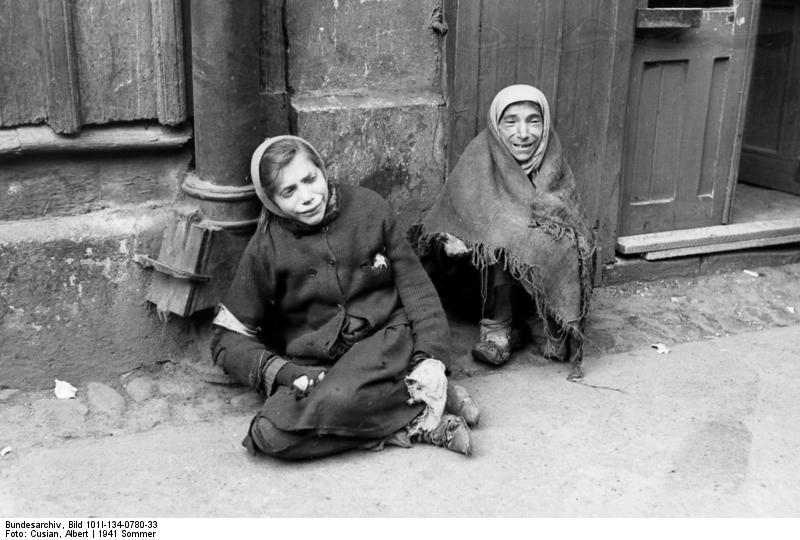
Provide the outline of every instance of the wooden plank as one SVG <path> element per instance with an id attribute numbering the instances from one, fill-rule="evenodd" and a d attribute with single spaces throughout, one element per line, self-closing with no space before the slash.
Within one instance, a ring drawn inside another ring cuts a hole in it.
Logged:
<path id="1" fill-rule="evenodd" d="M 0 156 L 22 155 L 42 153 L 112 151 L 161 149 L 182 147 L 191 139 L 192 133 L 191 128 L 173 129 L 157 126 L 134 126 L 104 127 L 84 129 L 79 135 L 70 137 L 59 135 L 46 126 L 33 126 L 4 130 L 0 130 Z"/>
<path id="2" fill-rule="evenodd" d="M 713 226 L 691 229 L 651 233 L 640 235 L 620 237 L 617 240 L 617 252 L 624 254 L 632 254 L 682 248 L 734 242 L 763 238 L 781 237 L 800 233 L 800 218 L 772 220 L 755 222 Z"/>
<path id="3" fill-rule="evenodd" d="M 151 0 L 151 10 L 153 19 L 152 46 L 154 56 L 155 86 L 158 119 L 162 124 L 175 125 L 183 122 L 186 118 L 185 79 L 183 43 L 183 35 L 180 0 Z"/>
<path id="4" fill-rule="evenodd" d="M 645 259 L 650 261 L 668 259 L 693 255 L 698 255 L 721 252 L 788 244 L 800 242 L 800 234 L 789 235 L 767 238 L 761 238 L 716 244 L 705 245 L 649 252 L 642 255 Z"/>
<path id="5" fill-rule="evenodd" d="M 77 52 L 82 115 L 84 123 L 93 124 L 158 118 L 155 64 L 153 49 L 153 24 L 150 1 L 118 2 L 107 0 L 69 0 L 72 10 L 75 43 Z"/>
<path id="6" fill-rule="evenodd" d="M 634 281 L 643 281 L 659 279 L 680 278 L 686 278 L 700 274 L 701 256 L 659 261 L 647 261 L 639 257 L 632 259 L 616 259 L 613 264 L 607 264 L 603 270 L 603 285 L 611 285 Z"/>
<path id="7" fill-rule="evenodd" d="M 628 100 L 628 88 L 631 66 L 633 47 L 633 39 L 618 39 L 619 35 L 631 35 L 634 3 L 616 0 L 613 9 L 609 9 L 607 2 L 601 2 L 602 8 L 601 12 L 606 18 L 606 35 L 612 45 L 611 51 L 610 67 L 603 70 L 611 75 L 607 99 L 609 109 L 605 135 L 606 145 L 601 153 L 603 157 L 602 166 L 599 176 L 598 216 L 600 231 L 598 242 L 603 246 L 604 263 L 612 261 L 614 257 L 614 244 L 617 234 L 620 210 L 620 186 L 624 151 L 625 118 L 627 114 Z"/>
<path id="8" fill-rule="evenodd" d="M 53 130 L 59 133 L 75 133 L 80 129 L 81 121 L 80 100 L 76 54 L 69 0 L 40 0 L 40 6 L 44 28 L 43 45 L 45 56 L 45 69 L 47 80 L 47 101 L 48 123 Z"/>
<path id="9" fill-rule="evenodd" d="M 290 129 L 290 117 L 286 75 L 287 57 L 285 21 L 285 0 L 266 0 L 261 3 L 260 55 L 261 69 L 260 88 L 264 101 L 263 105 L 266 128 L 264 135 L 273 136 L 288 133 Z"/>
<path id="10" fill-rule="evenodd" d="M 44 65 L 44 59 L 42 38 L 43 30 L 37 2 L 12 0 L 0 0 L 0 127 L 9 127 L 23 124 L 40 123 L 46 120 L 47 112 L 46 83 L 43 70 L 38 67 Z"/>
<path id="11" fill-rule="evenodd" d="M 614 285 L 637 280 L 641 281 L 679 277 L 684 278 L 696 275 L 704 275 L 717 272 L 727 272 L 789 264 L 800 262 L 800 248 L 792 246 L 778 247 L 740 251 L 716 253 L 700 256 L 691 256 L 678 259 L 655 261 L 648 261 L 642 258 L 628 259 L 616 259 L 614 263 L 605 265 L 603 275 L 603 286 Z"/>
<path id="12" fill-rule="evenodd" d="M 645 29 L 695 28 L 700 26 L 703 10 L 699 8 L 638 8 L 636 14 L 636 29 Z"/>
<path id="13" fill-rule="evenodd" d="M 473 137 L 477 134 L 480 114 L 486 114 L 486 111 L 478 111 L 478 70 L 481 35 L 480 28 L 481 0 L 464 0 L 459 2 L 456 17 L 456 31 L 447 35 L 448 45 L 453 47 L 454 62 L 452 67 L 451 100 L 449 106 L 450 126 L 449 166 L 452 171 L 463 150 Z"/>
<path id="14" fill-rule="evenodd" d="M 192 221 L 192 216 L 181 216 L 170 222 L 164 233 L 158 259 L 162 264 L 194 274 L 202 273 L 204 262 L 208 255 L 206 247 L 212 232 Z M 178 278 L 159 272 L 155 272 L 146 297 L 148 301 L 154 303 L 160 313 L 174 313 L 180 316 L 191 315 L 193 298 L 200 285 L 195 282 Z"/>
<path id="15" fill-rule="evenodd" d="M 621 92 L 623 101 L 622 105 L 614 90 L 614 65 L 616 48 L 623 45 L 616 37 L 618 20 L 619 2 L 570 0 L 563 3 L 562 22 L 560 31 L 561 51 L 556 94 L 549 95 L 555 125 L 563 146 L 565 155 L 574 173 L 584 208 L 592 225 L 599 227 L 597 237 L 598 253 L 607 258 L 610 251 L 613 258 L 614 242 L 613 229 L 616 225 L 617 218 L 615 209 L 619 193 L 615 183 L 620 166 L 621 154 L 617 152 L 611 163 L 607 163 L 608 150 L 617 140 L 609 137 L 612 119 L 616 117 L 615 106 L 624 109 L 625 92 Z M 625 87 L 627 87 L 627 73 L 625 73 Z"/>
<path id="16" fill-rule="evenodd" d="M 722 199 L 714 197 L 714 215 L 720 215 L 722 224 L 730 224 L 733 205 L 733 199 L 737 183 L 746 114 L 746 105 L 748 100 L 755 49 L 761 0 L 739 0 L 734 16 L 736 21 L 742 21 L 746 24 L 734 24 L 734 44 L 744 43 L 744 47 L 734 47 L 730 58 L 729 79 L 739 81 L 740 91 L 736 93 L 727 92 L 726 98 L 727 106 L 736 111 L 736 116 L 731 122 L 732 152 L 721 151 L 721 155 L 727 159 L 728 170 Z M 721 134 L 720 144 L 728 135 Z M 717 166 L 721 168 L 722 158 Z"/>

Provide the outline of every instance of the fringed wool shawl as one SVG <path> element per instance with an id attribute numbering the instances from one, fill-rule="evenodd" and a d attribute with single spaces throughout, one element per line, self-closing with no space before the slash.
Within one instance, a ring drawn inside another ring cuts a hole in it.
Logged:
<path id="1" fill-rule="evenodd" d="M 580 376 L 582 355 L 582 328 L 591 293 L 592 275 L 593 234 L 582 211 L 572 171 L 562 155 L 562 149 L 556 133 L 550 129 L 548 138 L 543 138 L 547 145 L 540 167 L 528 177 L 494 130 L 484 129 L 469 144 L 425 217 L 412 231 L 419 254 L 424 257 L 442 233 L 450 233 L 465 242 L 472 252 L 472 262 L 479 270 L 500 262 L 535 300 L 541 311 L 550 316 L 568 333 L 572 347 L 573 376 Z"/>

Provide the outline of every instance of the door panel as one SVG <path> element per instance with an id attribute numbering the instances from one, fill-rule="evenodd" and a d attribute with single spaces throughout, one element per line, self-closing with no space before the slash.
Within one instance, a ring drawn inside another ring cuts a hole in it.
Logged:
<path id="1" fill-rule="evenodd" d="M 764 0 L 762 4 L 759 27 L 744 137 L 739 180 L 749 183 L 800 195 L 800 4 L 792 0 Z"/>
<path id="2" fill-rule="evenodd" d="M 0 128 L 46 123 L 58 133 L 77 133 L 82 125 L 123 121 L 154 120 L 170 125 L 182 123 L 186 118 L 181 17 L 181 0 L 140 0 L 129 2 L 107 0 L 0 0 Z"/>
<path id="3" fill-rule="evenodd" d="M 629 235 L 722 224 L 726 196 L 731 176 L 731 160 L 735 150 L 741 97 L 744 87 L 743 69 L 746 64 L 745 46 L 737 45 L 735 38 L 746 33 L 747 17 L 741 17 L 743 1 L 736 6 L 705 8 L 694 19 L 697 26 L 685 27 L 691 17 L 675 18 L 677 28 L 669 28 L 669 13 L 663 18 L 665 27 L 636 30 L 629 93 L 629 100 L 622 182 L 620 235 Z M 677 1 L 666 7 L 695 7 L 709 3 Z M 664 7 L 667 2 L 658 2 L 658 7 Z"/>

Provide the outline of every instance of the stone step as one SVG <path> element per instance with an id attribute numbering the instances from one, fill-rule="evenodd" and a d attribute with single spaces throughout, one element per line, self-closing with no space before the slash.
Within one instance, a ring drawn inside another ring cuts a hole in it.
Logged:
<path id="1" fill-rule="evenodd" d="M 113 380 L 124 372 L 144 364 L 197 354 L 191 321 L 175 318 L 166 326 L 144 299 L 151 273 L 134 262 L 134 253 L 157 253 L 162 231 L 172 214 L 171 207 L 148 204 L 84 215 L 0 223 L 0 368 L 4 385 L 15 388 L 30 389 L 51 387 L 55 378 L 79 384 L 93 380 Z"/>

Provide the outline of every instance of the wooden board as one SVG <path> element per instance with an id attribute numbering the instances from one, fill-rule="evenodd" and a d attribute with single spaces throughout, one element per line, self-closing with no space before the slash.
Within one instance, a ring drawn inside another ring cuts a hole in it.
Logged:
<path id="1" fill-rule="evenodd" d="M 155 80 L 153 89 L 156 95 L 157 113 L 158 120 L 163 124 L 170 125 L 175 125 L 184 121 L 187 117 L 186 104 L 183 34 L 180 2 L 176 0 L 151 0 L 151 9 L 153 21 L 152 44 L 152 52 L 154 57 Z"/>
<path id="2" fill-rule="evenodd" d="M 46 126 L 27 126 L 14 129 L 0 130 L 0 156 L 16 156 L 41 152 L 53 153 L 133 150 L 149 150 L 180 147 L 191 141 L 192 131 L 188 128 L 165 128 L 158 125 L 144 126 L 131 126 L 105 127 L 84 129 L 79 135 L 66 137 L 59 135 Z"/>
<path id="3" fill-rule="evenodd" d="M 101 124 L 110 122 L 158 119 L 162 124 L 175 125 L 186 120 L 186 103 L 181 0 L 140 0 L 124 2 L 108 0 L 0 0 L 0 128 L 47 122 L 54 131 L 61 133 L 77 133 L 83 124 Z"/>
<path id="4" fill-rule="evenodd" d="M 617 238 L 617 252 L 624 254 L 632 254 L 691 247 L 715 245 L 758 239 L 784 237 L 800 233 L 800 219 L 785 219 L 779 220 L 764 221 L 715 226 L 622 237 Z"/>
<path id="5" fill-rule="evenodd" d="M 650 261 L 667 259 L 687 256 L 747 249 L 789 244 L 800 242 L 800 234 L 792 234 L 766 238 L 760 238 L 716 244 L 705 245 L 649 252 L 642 255 L 645 259 Z"/>
<path id="6" fill-rule="evenodd" d="M 45 62 L 42 46 L 42 36 L 43 32 L 37 1 L 0 0 L 0 127 L 12 126 L 26 123 L 36 123 L 44 121 L 46 117 L 46 87 L 43 67 Z"/>
<path id="7" fill-rule="evenodd" d="M 57 133 L 71 134 L 78 132 L 82 123 L 78 82 L 77 60 L 73 32 L 72 16 L 70 10 L 70 3 L 65 0 L 40 0 L 44 30 L 43 37 L 43 47 L 46 61 L 45 66 L 47 85 L 47 97 L 48 125 Z"/>
<path id="8" fill-rule="evenodd" d="M 702 9 L 696 8 L 657 8 L 653 9 L 641 8 L 637 10 L 637 16 L 636 27 L 653 29 L 656 28 L 695 28 L 700 26 L 702 15 Z"/>

